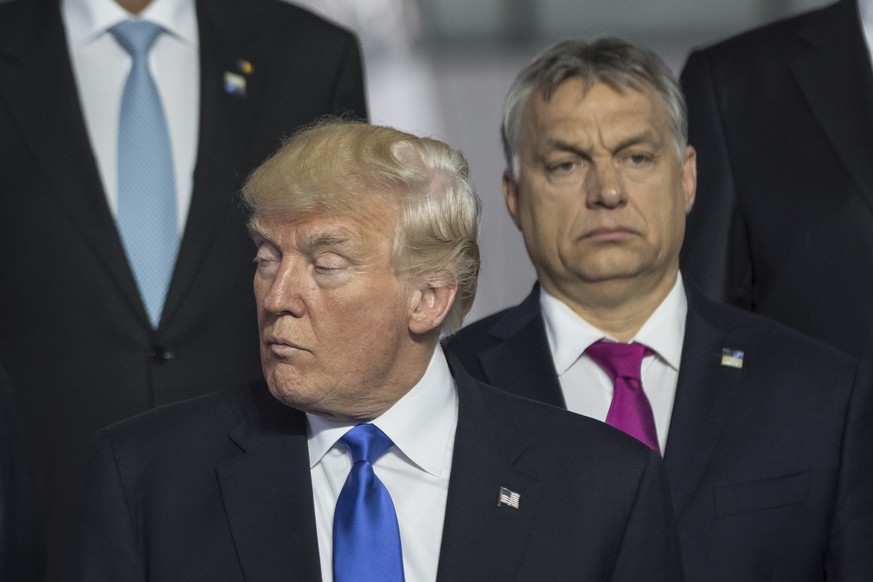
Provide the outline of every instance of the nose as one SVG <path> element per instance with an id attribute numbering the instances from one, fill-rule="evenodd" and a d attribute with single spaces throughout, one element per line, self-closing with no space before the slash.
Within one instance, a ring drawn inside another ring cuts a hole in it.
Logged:
<path id="1" fill-rule="evenodd" d="M 256 274 L 255 292 L 261 308 L 267 313 L 273 315 L 289 314 L 295 317 L 301 317 L 305 312 L 305 303 L 303 293 L 303 277 L 291 260 L 283 260 L 277 267 L 275 273 L 269 274 Z"/>
<path id="2" fill-rule="evenodd" d="M 619 170 L 613 160 L 609 159 L 592 160 L 590 170 L 586 173 L 585 182 L 585 191 L 587 204 L 591 207 L 616 208 L 626 204 L 626 196 Z"/>

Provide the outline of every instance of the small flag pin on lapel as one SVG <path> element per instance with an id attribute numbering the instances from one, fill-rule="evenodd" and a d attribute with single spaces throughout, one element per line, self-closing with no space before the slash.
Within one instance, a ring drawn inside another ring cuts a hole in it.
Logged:
<path id="1" fill-rule="evenodd" d="M 245 97 L 246 93 L 246 81 L 245 77 L 239 74 L 231 72 L 224 72 L 224 88 L 226 93 L 242 97 Z"/>
<path id="2" fill-rule="evenodd" d="M 742 369 L 743 365 L 744 353 L 743 351 L 724 348 L 722 351 L 721 365 L 724 367 L 729 367 L 738 369 Z"/>
<path id="3" fill-rule="evenodd" d="M 504 487 L 499 487 L 498 506 L 505 505 L 515 509 L 519 509 L 520 494 L 512 491 Z"/>

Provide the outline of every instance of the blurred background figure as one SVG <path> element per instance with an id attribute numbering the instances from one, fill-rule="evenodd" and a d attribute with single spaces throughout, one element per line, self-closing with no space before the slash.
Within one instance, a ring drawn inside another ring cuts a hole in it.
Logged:
<path id="1" fill-rule="evenodd" d="M 873 191 L 873 71 L 869 49 L 873 27 L 873 3 L 868 0 L 842 0 L 830 6 L 760 28 L 691 54 L 681 76 L 689 107 L 690 143 L 699 150 L 699 197 L 688 222 L 687 240 L 682 257 L 684 272 L 710 296 L 767 315 L 859 357 L 873 357 Z"/>
<path id="2" fill-rule="evenodd" d="M 235 383 L 259 374 L 255 309 L 251 286 L 254 252 L 237 196 L 244 177 L 298 127 L 327 114 L 366 116 L 361 57 L 354 35 L 298 7 L 276 0 L 19 0 L 0 4 L 0 330 L 0 353 L 16 386 L 22 428 L 35 461 L 48 542 L 48 578 L 53 579 L 64 547 L 66 524 L 79 493 L 93 433 L 100 427 L 161 404 L 192 397 L 211 387 Z"/>

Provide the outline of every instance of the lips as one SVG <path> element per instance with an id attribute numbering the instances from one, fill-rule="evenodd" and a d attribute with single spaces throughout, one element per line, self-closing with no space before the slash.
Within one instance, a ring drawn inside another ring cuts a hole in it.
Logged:
<path id="1" fill-rule="evenodd" d="M 625 227 L 599 227 L 588 231 L 583 234 L 582 239 L 598 242 L 618 242 L 626 240 L 636 236 L 637 232 Z"/>
<path id="2" fill-rule="evenodd" d="M 265 337 L 264 343 L 275 355 L 283 356 L 289 355 L 295 352 L 304 350 L 304 348 L 298 344 L 287 338 L 275 335 L 269 335 Z"/>

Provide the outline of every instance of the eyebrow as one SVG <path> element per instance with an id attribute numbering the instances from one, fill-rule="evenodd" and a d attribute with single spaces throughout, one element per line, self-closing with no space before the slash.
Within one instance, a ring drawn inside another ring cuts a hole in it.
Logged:
<path id="1" fill-rule="evenodd" d="M 334 230 L 323 232 L 316 232 L 302 235 L 299 240 L 298 245 L 301 250 L 312 252 L 322 249 L 332 247 L 342 247 L 349 246 L 352 240 L 351 233 L 342 227 Z"/>
<path id="2" fill-rule="evenodd" d="M 313 254 L 321 250 L 331 248 L 349 249 L 355 246 L 354 233 L 346 227 L 340 226 L 328 230 L 309 232 L 303 232 L 298 234 L 296 245 L 299 251 L 308 254 Z M 275 248 L 279 248 L 279 244 L 275 241 L 273 237 L 258 225 L 256 220 L 251 220 L 248 225 L 248 230 L 251 237 L 258 237 Z"/>
<path id="3" fill-rule="evenodd" d="M 662 140 L 657 139 L 657 135 L 650 130 L 645 130 L 637 134 L 632 135 L 622 139 L 612 150 L 617 152 L 630 147 L 644 143 L 653 145 L 655 147 L 660 147 Z M 550 139 L 546 142 L 550 147 L 564 151 L 567 151 L 583 157 L 589 157 L 589 152 L 581 148 L 577 145 L 560 139 Z"/>
<path id="4" fill-rule="evenodd" d="M 251 238 L 259 237 L 263 239 L 268 242 L 273 242 L 269 236 L 260 228 L 255 219 L 251 218 L 246 225 L 248 233 Z"/>

